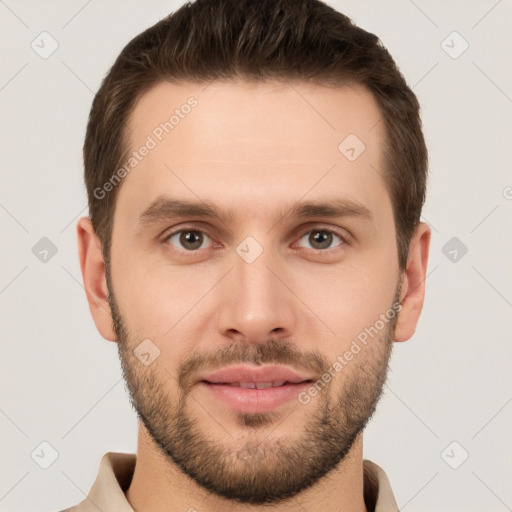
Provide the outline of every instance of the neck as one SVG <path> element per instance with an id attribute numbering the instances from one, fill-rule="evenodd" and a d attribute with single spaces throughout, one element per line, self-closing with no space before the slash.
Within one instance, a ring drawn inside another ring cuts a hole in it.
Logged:
<path id="1" fill-rule="evenodd" d="M 227 512 L 236 511 L 253 512 L 268 511 L 268 505 L 242 505 L 214 495 L 204 489 L 184 473 L 171 461 L 166 458 L 154 443 L 143 425 L 139 423 L 137 457 L 134 474 L 129 488 L 126 492 L 126 497 L 134 511 L 155 512 L 195 511 L 208 512 Z M 333 512 L 341 510 L 350 510 L 354 512 L 367 512 L 363 496 L 363 479 L 362 434 L 360 434 L 354 443 L 349 453 L 342 463 L 313 486 L 303 491 L 294 497 L 272 506 L 274 512 L 286 512 L 295 511 L 299 508 L 311 512 Z"/>

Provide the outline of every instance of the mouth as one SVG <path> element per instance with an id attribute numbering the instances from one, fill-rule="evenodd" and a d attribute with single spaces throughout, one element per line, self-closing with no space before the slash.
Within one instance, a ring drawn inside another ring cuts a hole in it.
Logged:
<path id="1" fill-rule="evenodd" d="M 303 375 L 286 367 L 270 366 L 262 367 L 238 366 L 226 368 L 212 374 L 200 376 L 196 383 L 200 388 L 205 390 L 212 397 L 236 412 L 245 413 L 261 413 L 273 411 L 286 404 L 296 400 L 299 393 L 313 382 L 314 378 L 309 375 Z"/>
<path id="2" fill-rule="evenodd" d="M 304 382 L 312 382 L 311 378 L 306 380 L 297 382 L 283 381 L 261 382 L 232 382 L 228 383 L 218 382 L 210 382 L 206 380 L 200 381 L 208 384 L 212 384 L 219 385 L 230 386 L 248 389 L 264 389 L 281 387 L 291 385 L 295 385 L 300 384 Z"/>

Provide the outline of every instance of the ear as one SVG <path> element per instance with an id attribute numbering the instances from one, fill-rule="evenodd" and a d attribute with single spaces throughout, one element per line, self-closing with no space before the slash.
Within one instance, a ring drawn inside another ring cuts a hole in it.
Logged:
<path id="1" fill-rule="evenodd" d="M 430 227 L 425 222 L 420 222 L 411 240 L 409 247 L 409 253 L 406 268 L 404 272 L 400 297 L 402 308 L 399 313 L 394 336 L 395 341 L 399 342 L 406 341 L 412 337 L 415 331 L 424 303 L 425 283 L 429 252 L 431 235 Z"/>
<path id="2" fill-rule="evenodd" d="M 100 239 L 96 234 L 92 225 L 90 218 L 84 217 L 79 219 L 77 226 L 78 251 L 79 255 L 81 271 L 90 311 L 97 328 L 104 339 L 111 341 L 116 341 L 117 337 L 113 328 L 113 324 L 110 306 L 108 302 L 108 289 L 106 279 L 105 265 L 102 252 Z"/>

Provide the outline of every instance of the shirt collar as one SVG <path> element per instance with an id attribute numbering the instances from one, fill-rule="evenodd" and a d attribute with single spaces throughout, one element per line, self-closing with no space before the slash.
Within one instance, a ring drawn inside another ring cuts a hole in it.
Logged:
<path id="1" fill-rule="evenodd" d="M 135 512 L 126 499 L 125 493 L 131 483 L 136 463 L 136 454 L 115 452 L 108 452 L 102 457 L 97 477 L 90 490 L 88 497 L 81 502 L 73 509 L 67 509 L 73 512 L 115 512 Z M 364 496 L 366 506 L 370 512 L 398 512 L 398 507 L 395 500 L 388 477 L 382 468 L 370 460 L 363 460 Z"/>

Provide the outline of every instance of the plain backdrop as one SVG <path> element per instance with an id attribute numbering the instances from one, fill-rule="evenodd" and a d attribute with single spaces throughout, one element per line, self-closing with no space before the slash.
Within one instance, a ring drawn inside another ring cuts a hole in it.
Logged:
<path id="1" fill-rule="evenodd" d="M 512 432 L 511 339 L 512 274 L 510 265 L 512 193 L 512 84 L 511 1 L 342 0 L 328 3 L 383 40 L 421 102 L 425 134 L 430 152 L 430 181 L 423 219 L 433 228 L 424 310 L 414 338 L 395 346 L 385 394 L 365 434 L 364 456 L 382 466 L 388 475 L 401 511 L 512 511 Z M 88 310 L 78 263 L 75 228 L 77 219 L 87 212 L 81 152 L 88 114 L 95 91 L 121 49 L 131 38 L 183 4 L 171 1 L 55 0 L 47 2 L 0 0 L 1 67 L 0 72 L 0 160 L 1 176 L 0 199 L 1 244 L 0 287 L 1 314 L 0 399 L 0 511 L 53 511 L 81 502 L 94 481 L 101 456 L 108 451 L 135 452 L 137 423 L 122 381 L 115 345 L 100 338 Z M 35 461 L 40 450 L 56 459 L 46 470 Z M 46 261 L 41 261 L 41 246 L 48 250 Z"/>

